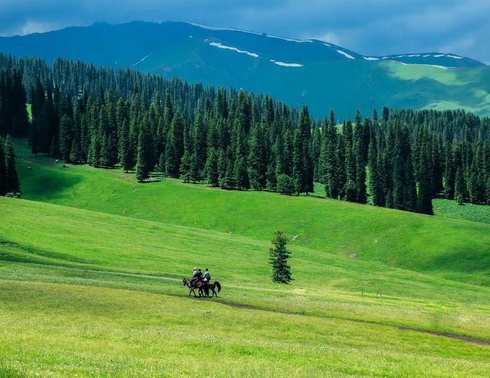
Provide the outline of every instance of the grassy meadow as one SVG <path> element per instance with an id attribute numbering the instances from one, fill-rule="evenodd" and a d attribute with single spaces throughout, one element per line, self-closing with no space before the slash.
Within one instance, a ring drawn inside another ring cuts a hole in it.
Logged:
<path id="1" fill-rule="evenodd" d="M 137 185 L 133 175 L 117 170 L 99 170 L 86 166 L 63 167 L 51 158 L 30 156 L 24 143 L 18 150 L 23 199 L 0 198 L 0 376 L 309 376 L 485 376 L 490 369 L 490 225 L 457 219 L 438 218 L 311 197 L 287 197 L 265 192 L 230 192 L 169 180 Z M 289 285 L 272 284 L 267 260 L 273 232 L 280 229 L 297 238 L 289 244 L 294 282 Z M 208 267 L 223 288 L 218 299 L 191 299 L 181 281 L 195 266 Z"/>

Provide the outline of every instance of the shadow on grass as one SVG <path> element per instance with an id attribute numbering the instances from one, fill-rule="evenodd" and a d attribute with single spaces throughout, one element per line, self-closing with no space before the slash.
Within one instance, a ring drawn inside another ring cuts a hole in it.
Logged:
<path id="1" fill-rule="evenodd" d="M 32 200 L 47 199 L 53 199 L 62 194 L 62 197 L 66 197 L 67 189 L 71 188 L 82 182 L 84 180 L 83 176 L 74 173 L 60 174 L 51 170 L 41 169 L 37 171 L 24 173 L 19 175 L 20 177 L 21 188 L 26 187 L 31 189 L 27 192 L 23 192 L 23 198 Z"/>
<path id="2" fill-rule="evenodd" d="M 423 269 L 427 271 L 443 271 L 468 274 L 475 273 L 481 273 L 490 272 L 490 255 L 487 251 L 468 249 L 451 252 L 448 252 L 442 255 L 435 257 L 424 264 Z"/>

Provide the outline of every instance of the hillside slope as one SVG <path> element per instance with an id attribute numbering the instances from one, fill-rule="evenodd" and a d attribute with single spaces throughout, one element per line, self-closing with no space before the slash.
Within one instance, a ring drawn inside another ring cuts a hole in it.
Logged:
<path id="1" fill-rule="evenodd" d="M 275 231 L 282 230 L 296 238 L 295 243 L 302 246 L 348 258 L 348 256 L 367 261 L 373 261 L 466 282 L 490 285 L 490 225 L 450 219 L 445 219 L 321 198 L 290 197 L 264 192 L 234 192 L 207 188 L 203 185 L 185 185 L 177 180 L 167 180 L 142 184 L 136 183 L 132 174 L 125 174 L 118 170 L 98 170 L 89 166 L 75 166 L 65 169 L 47 157 L 32 157 L 25 147 L 18 150 L 20 159 L 19 170 L 24 198 L 34 200 L 131 217 L 240 235 L 269 243 Z"/>
<path id="2" fill-rule="evenodd" d="M 293 242 L 289 246 L 293 253 L 291 264 L 294 281 L 289 285 L 274 285 L 270 279 L 270 268 L 267 263 L 270 241 L 219 232 L 113 215 L 29 201 L 0 198 L 4 224 L 0 232 L 0 258 L 3 280 L 11 280 L 65 283 L 122 288 L 186 296 L 188 291 L 182 287 L 182 277 L 190 274 L 193 266 L 209 267 L 215 279 L 223 283 L 223 295 L 227 302 L 257 306 L 269 309 L 350 319 L 361 319 L 381 323 L 399 324 L 467 334 L 484 337 L 490 337 L 490 321 L 480 324 L 473 321 L 476 316 L 489 317 L 490 289 L 441 279 L 434 276 L 386 266 L 373 261 L 363 261 L 308 248 Z M 467 317 L 467 323 L 445 316 L 433 325 L 428 321 L 431 305 L 443 314 L 451 312 L 457 301 L 461 317 Z M 409 313 L 417 315 L 410 318 Z"/>
<path id="3" fill-rule="evenodd" d="M 299 40 L 272 36 L 265 34 L 176 22 L 158 24 L 135 22 L 116 26 L 98 23 L 90 27 L 75 27 L 53 32 L 18 37 L 0 38 L 0 51 L 18 56 L 36 56 L 44 58 L 51 64 L 58 56 L 116 68 L 132 68 L 169 77 L 177 76 L 188 81 L 208 84 L 230 86 L 268 94 L 293 106 L 308 104 L 314 115 L 319 117 L 327 114 L 330 108 L 334 108 L 340 120 L 352 116 L 358 107 L 364 115 L 369 115 L 374 107 L 412 108 L 416 109 L 427 108 L 443 109 L 463 108 L 481 115 L 490 115 L 490 68 L 475 60 L 448 53 L 416 53 L 377 57 L 361 55 L 336 45 L 315 40 Z"/>

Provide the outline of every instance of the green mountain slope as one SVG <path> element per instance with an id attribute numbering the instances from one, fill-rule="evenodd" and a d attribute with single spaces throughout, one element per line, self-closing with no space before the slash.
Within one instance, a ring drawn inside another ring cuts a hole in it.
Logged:
<path id="1" fill-rule="evenodd" d="M 171 180 L 135 184 L 133 175 L 117 170 L 98 170 L 88 166 L 64 166 L 47 157 L 32 157 L 22 145 L 17 150 L 24 199 L 0 198 L 0 340 L 0 376 L 184 376 L 197 375 L 224 376 L 484 376 L 489 369 L 488 352 L 490 341 L 490 290 L 488 286 L 490 225 L 443 219 L 310 197 L 284 197 L 273 193 L 221 191 Z M 280 228 L 298 237 L 289 244 L 294 281 L 289 285 L 272 284 L 267 260 L 272 232 Z M 223 289 L 214 300 L 189 300 L 181 279 L 195 266 L 209 267 L 214 279 L 221 281 Z"/>
<path id="2" fill-rule="evenodd" d="M 64 168 L 45 157 L 32 157 L 25 147 L 19 150 L 20 159 L 19 170 L 24 198 L 102 212 L 228 233 L 249 237 L 266 242 L 270 241 L 274 232 L 280 229 L 296 237 L 295 244 L 347 258 L 351 257 L 367 261 L 373 261 L 466 282 L 489 285 L 490 253 L 490 225 L 449 219 L 444 219 L 333 200 L 299 197 L 287 197 L 265 192 L 231 192 L 207 188 L 203 185 L 185 185 L 175 179 L 137 185 L 132 174 L 125 174 L 118 170 L 100 170 L 87 166 L 74 166 Z"/>
<path id="3" fill-rule="evenodd" d="M 212 375 L 218 359 L 222 375 L 283 375 L 285 365 L 289 376 L 369 374 L 420 375 L 427 374 L 445 376 L 482 375 L 488 368 L 487 347 L 474 342 L 488 343 L 490 336 L 490 289 L 464 284 L 410 271 L 306 248 L 293 242 L 291 264 L 295 280 L 291 285 L 271 284 L 267 262 L 269 242 L 253 238 L 23 200 L 0 198 L 2 225 L 0 233 L 0 336 L 4 342 L 0 344 L 0 374 L 102 375 L 145 374 L 178 376 L 206 372 Z M 223 286 L 220 296 L 213 302 L 186 300 L 187 291 L 182 285 L 182 275 L 189 275 L 189 267 L 209 265 L 213 275 Z M 400 329 L 396 326 L 414 327 L 418 330 Z"/>
<path id="4" fill-rule="evenodd" d="M 431 53 L 405 54 L 380 57 L 364 56 L 335 45 L 314 40 L 302 41 L 271 36 L 264 34 L 173 22 L 158 24 L 135 22 L 121 25 L 96 24 L 90 27 L 69 28 L 54 32 L 17 37 L 0 38 L 0 51 L 18 56 L 39 56 L 52 63 L 59 56 L 117 68 L 133 68 L 170 77 L 177 76 L 188 81 L 208 84 L 230 86 L 268 94 L 293 106 L 308 104 L 314 115 L 319 117 L 327 114 L 330 108 L 334 108 L 339 118 L 351 117 L 358 107 L 364 115 L 369 115 L 373 107 L 454 109 L 461 108 L 473 111 L 480 115 L 490 115 L 490 68 L 480 62 L 453 54 Z"/>

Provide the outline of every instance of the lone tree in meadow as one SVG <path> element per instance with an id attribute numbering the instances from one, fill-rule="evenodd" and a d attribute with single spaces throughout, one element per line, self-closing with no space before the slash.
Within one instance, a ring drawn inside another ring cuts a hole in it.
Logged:
<path id="1" fill-rule="evenodd" d="M 291 253 L 287 250 L 286 246 L 289 240 L 285 234 L 281 231 L 277 231 L 273 240 L 272 241 L 274 247 L 270 249 L 270 257 L 269 262 L 272 267 L 272 276 L 273 282 L 283 283 L 287 284 L 292 281 L 290 266 L 287 263 Z"/>

